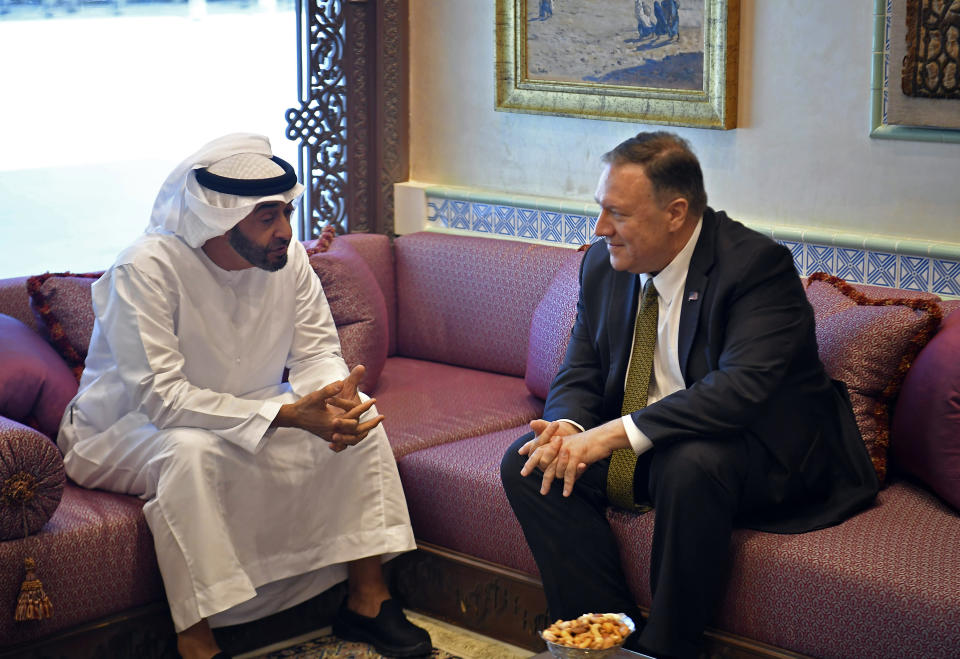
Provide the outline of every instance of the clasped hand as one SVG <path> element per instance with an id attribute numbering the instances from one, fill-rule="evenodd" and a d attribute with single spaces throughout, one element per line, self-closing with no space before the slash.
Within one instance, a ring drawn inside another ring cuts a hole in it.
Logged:
<path id="1" fill-rule="evenodd" d="M 296 420 L 295 425 L 316 435 L 329 442 L 332 450 L 339 452 L 362 441 L 368 433 L 384 420 L 383 414 L 362 422 L 359 418 L 376 403 L 375 399 L 371 398 L 364 402 L 359 397 L 358 386 L 366 370 L 362 365 L 357 365 L 344 380 L 333 382 L 305 396 L 293 404 Z"/>
<path id="2" fill-rule="evenodd" d="M 569 496 L 577 479 L 581 476 L 589 465 L 610 456 L 615 448 L 630 445 L 622 430 L 622 423 L 617 419 L 583 432 L 568 422 L 537 419 L 529 424 L 537 436 L 525 444 L 517 451 L 522 455 L 527 455 L 528 459 L 521 470 L 521 475 L 526 477 L 539 467 L 543 472 L 540 494 L 547 495 L 555 478 L 563 481 L 563 496 Z"/>

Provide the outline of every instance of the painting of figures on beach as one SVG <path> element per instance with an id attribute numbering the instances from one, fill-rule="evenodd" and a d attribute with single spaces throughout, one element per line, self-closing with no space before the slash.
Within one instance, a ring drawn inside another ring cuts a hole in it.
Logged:
<path id="1" fill-rule="evenodd" d="M 679 90 L 701 91 L 704 85 L 704 0 L 525 0 L 526 76 L 528 80 L 551 81 Z"/>

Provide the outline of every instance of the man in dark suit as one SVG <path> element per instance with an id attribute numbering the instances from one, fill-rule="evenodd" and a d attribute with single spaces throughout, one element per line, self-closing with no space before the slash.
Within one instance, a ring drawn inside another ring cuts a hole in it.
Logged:
<path id="1" fill-rule="evenodd" d="M 600 238 L 583 257 L 576 319 L 564 362 L 551 387 L 542 419 L 531 422 L 533 432 L 519 439 L 504 456 L 501 471 L 505 490 L 537 562 L 553 617 L 570 619 L 586 612 L 627 612 L 639 625 L 627 646 L 658 656 L 694 657 L 725 588 L 732 528 L 743 526 L 777 532 L 802 532 L 838 523 L 873 502 L 879 485 L 856 425 L 844 384 L 829 379 L 818 356 L 813 317 L 788 249 L 707 207 L 700 165 L 685 141 L 669 133 L 640 133 L 606 154 L 596 197 L 601 210 L 594 233 Z M 656 510 L 651 560 L 652 605 L 645 626 L 627 585 L 605 511 L 610 502 L 629 508 Z"/>

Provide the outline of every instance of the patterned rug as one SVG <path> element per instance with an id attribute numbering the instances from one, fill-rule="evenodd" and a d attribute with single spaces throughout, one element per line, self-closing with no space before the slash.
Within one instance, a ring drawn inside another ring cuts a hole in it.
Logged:
<path id="1" fill-rule="evenodd" d="M 429 659 L 528 659 L 535 653 L 455 626 L 416 612 L 404 610 L 409 620 L 429 632 L 435 649 Z M 309 634 L 241 655 L 236 659 L 381 659 L 381 655 L 374 651 L 371 646 L 361 643 L 343 641 L 333 636 L 331 628 L 327 626 Z"/>
<path id="2" fill-rule="evenodd" d="M 302 642 L 287 648 L 262 655 L 262 659 L 379 659 L 383 657 L 369 645 L 357 642 L 346 642 L 329 635 Z M 436 648 L 430 656 L 431 659 L 460 659 L 460 657 Z"/>

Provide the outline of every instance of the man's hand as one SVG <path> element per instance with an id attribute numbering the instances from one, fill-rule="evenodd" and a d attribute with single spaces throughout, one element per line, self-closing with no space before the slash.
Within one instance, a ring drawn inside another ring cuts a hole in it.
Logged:
<path id="1" fill-rule="evenodd" d="M 359 421 L 360 416 L 375 404 L 375 398 L 361 403 L 357 387 L 364 374 L 364 366 L 356 366 L 344 380 L 331 383 L 320 389 L 304 396 L 295 403 L 283 405 L 274 422 L 276 426 L 301 428 L 316 435 L 329 442 L 332 450 L 339 452 L 363 440 L 369 432 L 381 423 L 384 418 L 382 414 L 363 422 Z"/>
<path id="2" fill-rule="evenodd" d="M 629 448 L 630 444 L 620 419 L 615 419 L 600 426 L 579 433 L 569 424 L 562 422 L 547 423 L 541 420 L 531 422 L 531 427 L 539 435 L 523 446 L 519 452 L 530 457 L 521 471 L 522 476 L 528 476 L 536 467 L 540 467 L 544 473 L 541 489 L 543 496 L 549 492 L 554 479 L 563 479 L 563 496 L 569 496 L 576 481 L 590 464 L 609 457 L 615 448 Z"/>
<path id="3" fill-rule="evenodd" d="M 332 397 L 329 402 L 345 411 L 362 404 L 358 392 L 359 385 L 365 374 L 365 367 L 362 365 L 357 365 L 351 371 L 347 377 L 341 382 L 342 386 L 336 397 Z"/>
<path id="4" fill-rule="evenodd" d="M 564 437 L 571 436 L 578 432 L 578 428 L 565 421 L 556 421 L 548 422 L 542 419 L 538 419 L 530 422 L 531 429 L 536 433 L 536 437 L 525 444 L 517 451 L 522 455 L 529 455 L 528 459 L 521 471 L 521 475 L 525 477 L 532 473 L 538 466 L 544 473 L 541 494 L 546 495 L 555 476 L 557 456 L 563 444 Z"/>

